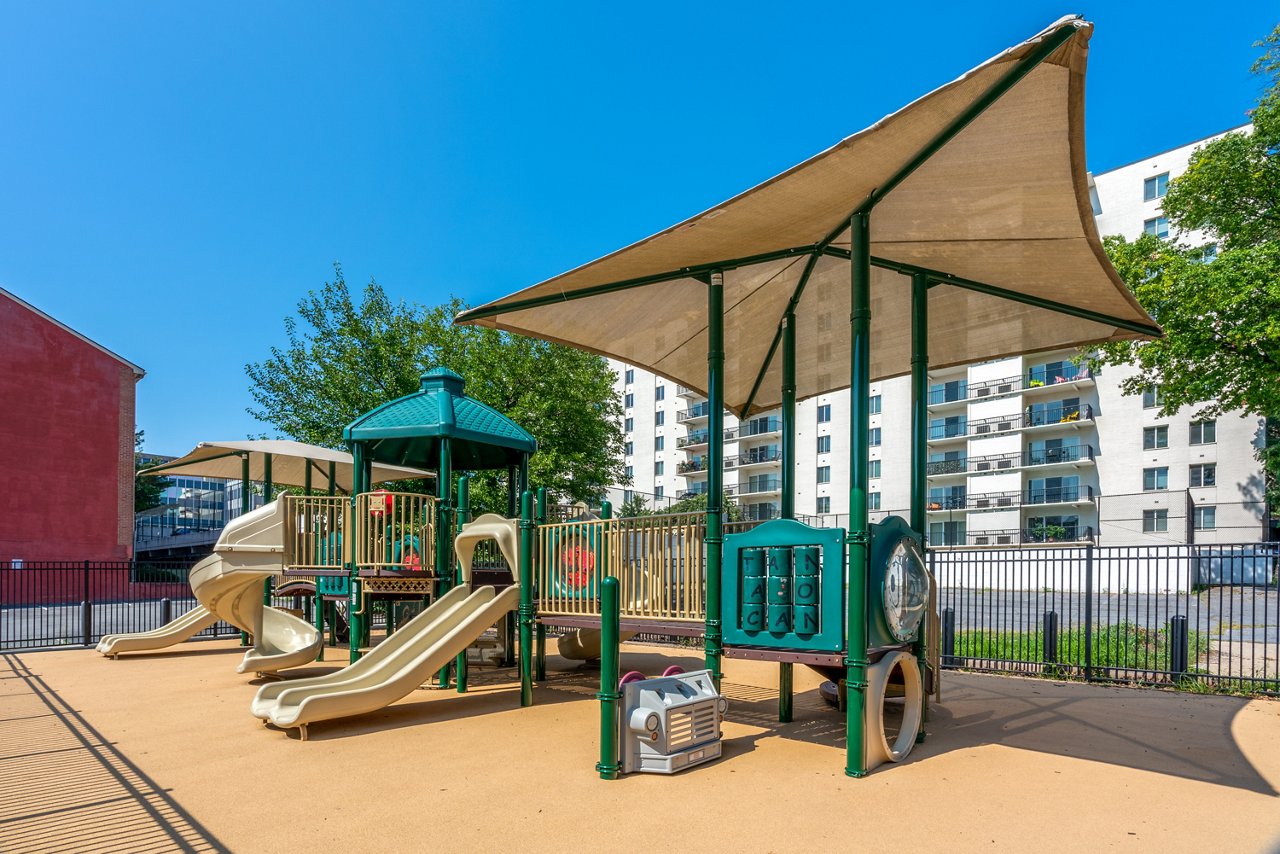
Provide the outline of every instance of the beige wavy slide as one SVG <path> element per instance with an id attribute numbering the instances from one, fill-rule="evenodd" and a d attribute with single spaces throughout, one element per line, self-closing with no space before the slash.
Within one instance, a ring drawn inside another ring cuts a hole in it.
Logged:
<path id="1" fill-rule="evenodd" d="M 490 585 L 473 590 L 460 584 L 349 667 L 329 675 L 261 686 L 250 707 L 254 716 L 282 728 L 299 728 L 305 741 L 309 723 L 375 711 L 411 693 L 480 637 L 486 630 L 519 605 L 519 587 L 512 586 L 499 593 Z"/>
<path id="2" fill-rule="evenodd" d="M 237 672 L 272 673 L 314 662 L 320 653 L 323 639 L 313 625 L 289 613 L 263 605 L 263 580 L 282 571 L 284 502 L 276 501 L 234 519 L 225 527 L 212 555 L 199 562 L 191 571 L 190 582 L 196 597 L 209 612 L 253 636 L 254 646 L 246 652 Z"/>
<path id="3" fill-rule="evenodd" d="M 97 651 L 107 656 L 114 658 L 122 653 L 146 651 L 162 649 L 185 641 L 218 622 L 219 618 L 200 604 L 174 620 L 156 629 L 144 632 L 103 635 L 96 647 Z"/>
<path id="4" fill-rule="evenodd" d="M 315 662 L 324 641 L 314 626 L 288 613 L 262 604 L 263 580 L 282 571 L 284 503 L 274 502 L 228 522 L 215 546 L 213 554 L 196 564 L 190 574 L 190 585 L 201 605 L 167 625 L 150 632 L 106 636 L 98 643 L 97 650 L 114 658 L 123 652 L 159 649 L 185 640 L 219 619 L 253 635 L 254 643 L 237 668 L 238 672 L 271 673 Z"/>

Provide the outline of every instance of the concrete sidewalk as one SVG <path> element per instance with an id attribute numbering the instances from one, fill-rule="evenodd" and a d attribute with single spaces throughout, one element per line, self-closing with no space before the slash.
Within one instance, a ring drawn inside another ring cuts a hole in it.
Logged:
<path id="1" fill-rule="evenodd" d="M 1280 843 L 1280 703 L 965 674 L 947 674 L 926 742 L 905 762 L 856 781 L 843 776 L 843 720 L 817 697 L 818 677 L 796 668 L 796 722 L 776 723 L 775 665 L 728 661 L 725 690 L 731 701 L 723 760 L 673 777 L 635 776 L 608 783 L 597 778 L 597 675 L 553 655 L 533 708 L 520 710 L 513 670 L 473 670 L 472 692 L 421 690 L 377 714 L 313 726 L 309 742 L 262 725 L 247 710 L 256 683 L 234 672 L 242 650 L 233 642 L 216 640 L 113 661 L 80 649 L 0 656 L 0 787 L 0 851 L 48 850 L 419 851 L 489 851 L 506 844 L 524 850 L 631 851 L 656 847 L 684 851 L 879 851 L 890 845 L 960 851 L 1205 851 L 1273 851 Z M 701 662 L 683 650 L 626 646 L 623 667 L 653 673 L 676 661 L 691 669 Z M 296 675 L 340 667 L 346 651 L 328 650 L 329 661 Z M 57 788 L 52 807 L 30 793 Z"/>

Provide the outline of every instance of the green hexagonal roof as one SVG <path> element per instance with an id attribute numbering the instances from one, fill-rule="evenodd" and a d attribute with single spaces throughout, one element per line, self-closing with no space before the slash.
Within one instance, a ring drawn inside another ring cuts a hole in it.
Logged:
<path id="1" fill-rule="evenodd" d="M 352 443 L 364 443 L 366 455 L 375 461 L 438 470 L 440 440 L 449 438 L 451 463 L 458 470 L 502 468 L 519 463 L 523 457 L 536 451 L 537 444 L 533 436 L 503 414 L 464 394 L 464 378 L 447 368 L 437 367 L 422 375 L 420 391 L 392 401 L 360 416 L 344 428 L 343 438 Z"/>

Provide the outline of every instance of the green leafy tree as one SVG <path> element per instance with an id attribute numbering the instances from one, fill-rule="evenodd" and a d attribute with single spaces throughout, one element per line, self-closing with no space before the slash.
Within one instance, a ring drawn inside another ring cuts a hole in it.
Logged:
<path id="1" fill-rule="evenodd" d="M 706 512 L 708 499 L 707 493 L 701 493 L 678 500 L 662 513 L 675 513 Z M 723 517 L 724 521 L 737 522 L 743 519 L 741 509 L 734 499 L 726 493 L 721 500 L 725 512 Z"/>
<path id="2" fill-rule="evenodd" d="M 360 415 L 385 402 L 416 391 L 423 371 L 445 365 L 466 378 L 466 393 L 503 413 L 533 434 L 540 445 L 530 464 L 530 481 L 572 501 L 598 500 L 606 486 L 624 481 L 621 402 L 614 388 L 614 375 L 603 358 L 559 345 L 481 327 L 453 325 L 453 317 L 467 306 L 459 298 L 433 308 L 391 297 L 373 280 L 354 299 L 337 264 L 334 279 L 300 300 L 296 317 L 285 318 L 286 346 L 272 348 L 267 359 L 246 366 L 255 405 L 248 412 L 298 441 L 340 448 L 342 428 Z M 506 511 L 504 473 L 477 473 L 471 484 L 473 512 Z"/>
<path id="3" fill-rule="evenodd" d="M 135 492 L 134 511 L 139 512 L 159 506 L 162 502 L 161 497 L 164 490 L 172 484 L 168 478 L 151 476 L 143 477 L 137 476 L 137 472 L 154 464 L 143 463 L 142 448 L 144 437 L 144 431 L 135 431 Z"/>
<path id="4" fill-rule="evenodd" d="M 1135 364 L 1139 371 L 1122 383 L 1122 390 L 1133 395 L 1152 385 L 1159 385 L 1161 414 L 1169 415 L 1188 406 L 1205 419 L 1238 410 L 1268 419 L 1270 434 L 1280 411 L 1280 220 L 1280 25 L 1259 46 L 1265 50 L 1252 69 L 1266 81 L 1265 89 L 1252 115 L 1253 133 L 1230 133 L 1195 150 L 1186 172 L 1171 182 L 1163 207 L 1172 225 L 1184 232 L 1202 230 L 1213 243 L 1208 246 L 1190 246 L 1145 235 L 1134 241 L 1109 236 L 1104 242 L 1113 263 L 1140 303 L 1165 329 L 1164 339 L 1104 344 L 1093 357 L 1094 364 Z M 1274 447 L 1260 450 L 1274 504 L 1280 481 L 1280 455 Z"/>

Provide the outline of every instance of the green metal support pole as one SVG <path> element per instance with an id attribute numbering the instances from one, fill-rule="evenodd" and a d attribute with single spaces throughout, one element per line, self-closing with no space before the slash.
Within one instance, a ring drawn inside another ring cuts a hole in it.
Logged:
<path id="1" fill-rule="evenodd" d="M 520 648 L 519 663 L 521 685 L 520 706 L 525 707 L 533 705 L 533 662 L 531 653 L 534 616 L 533 591 L 533 560 L 535 529 L 536 525 L 533 516 L 533 494 L 527 490 L 522 493 L 520 511 L 519 578 L 520 589 L 518 614 L 519 622 Z"/>
<path id="2" fill-rule="evenodd" d="M 246 452 L 241 457 L 241 472 L 242 478 L 241 489 L 241 516 L 251 511 L 251 483 L 250 456 Z M 240 634 L 240 645 L 244 647 L 249 645 L 249 634 L 243 630 Z"/>
<path id="3" fill-rule="evenodd" d="M 441 437 L 439 445 L 439 458 L 437 474 L 437 497 L 434 552 L 439 595 L 442 595 L 450 589 L 454 580 L 452 540 L 453 518 L 451 505 L 453 489 L 451 440 L 447 437 Z M 445 664 L 438 673 L 438 686 L 443 689 L 450 686 L 450 664 Z"/>
<path id="4" fill-rule="evenodd" d="M 314 622 L 319 637 L 323 638 L 324 632 L 324 621 L 323 598 L 317 585 L 314 595 Z M 309 460 L 305 460 L 304 491 L 306 495 L 311 495 L 313 486 L 312 470 L 313 462 Z M 316 660 L 322 662 L 324 653 L 323 644 Z"/>
<path id="5" fill-rule="evenodd" d="M 869 570 L 870 544 L 869 505 L 870 341 L 871 329 L 870 214 L 857 212 L 851 218 L 851 385 L 850 486 L 850 527 L 847 537 L 849 564 L 847 611 L 846 688 L 846 721 L 847 737 L 846 774 L 853 777 L 865 777 L 865 702 L 867 659 L 866 589 Z"/>
<path id="6" fill-rule="evenodd" d="M 781 516 L 785 519 L 795 519 L 796 478 L 795 458 L 797 429 L 796 424 L 796 400 L 797 396 L 795 318 L 794 312 L 789 311 L 783 316 L 782 339 L 782 435 L 781 439 L 782 483 Z M 780 722 L 792 722 L 794 714 L 793 681 L 793 663 L 783 661 L 779 666 L 779 705 L 778 714 Z"/>
<path id="7" fill-rule="evenodd" d="M 313 479 L 312 469 L 313 465 L 311 460 L 305 460 L 304 479 L 304 492 L 306 495 L 310 495 L 312 491 Z"/>
<path id="8" fill-rule="evenodd" d="M 619 625 L 620 621 L 619 584 L 617 578 L 607 577 L 601 583 L 601 641 L 600 690 L 597 696 L 600 702 L 600 760 L 596 767 L 601 779 L 614 780 L 618 778 L 619 771 L 618 752 L 618 706 L 621 695 L 619 691 Z"/>
<path id="9" fill-rule="evenodd" d="M 911 463 L 911 524 L 926 548 L 928 543 L 927 520 L 927 506 L 928 484 L 927 476 L 928 334 L 928 303 L 929 281 L 926 274 L 918 273 L 912 275 L 912 371 L 911 378 L 912 400 L 911 432 L 912 436 Z M 927 670 L 927 617 L 922 623 L 914 649 L 922 678 Z M 921 697 L 922 725 L 928 712 L 928 691 L 923 691 Z M 926 738 L 926 733 L 922 726 L 916 740 L 921 742 Z"/>
<path id="10" fill-rule="evenodd" d="M 272 465 L 272 454 L 264 454 L 263 484 L 264 506 L 272 501 L 273 484 Z M 271 576 L 263 579 L 263 606 L 271 606 L 273 583 Z"/>
<path id="11" fill-rule="evenodd" d="M 336 493 L 336 462 L 331 461 L 328 466 L 328 487 L 327 494 L 333 497 Z"/>
<path id="12" fill-rule="evenodd" d="M 519 491 L 522 496 L 525 491 L 530 490 L 529 471 L 529 454 L 524 454 L 521 458 L 519 469 Z"/>
<path id="13" fill-rule="evenodd" d="M 469 475 L 463 475 L 458 478 L 457 486 L 456 533 L 461 533 L 464 526 L 470 521 Z M 456 689 L 459 694 L 467 692 L 468 670 L 467 651 L 463 650 L 456 658 L 455 662 L 456 680 Z M 459 585 L 464 583 L 460 562 L 455 564 L 455 583 Z"/>
<path id="14" fill-rule="evenodd" d="M 354 663 L 359 660 L 367 615 L 363 614 L 363 600 L 357 565 L 353 562 L 347 565 L 350 589 L 349 598 L 349 624 L 348 628 L 349 662 Z M 350 501 L 352 508 L 350 529 L 346 535 L 351 537 L 353 556 L 356 550 L 354 546 L 362 534 L 362 521 L 356 511 L 357 496 L 368 490 L 364 480 L 364 448 L 362 442 L 354 442 L 352 448 L 353 457 L 352 478 L 352 490 Z"/>
<path id="15" fill-rule="evenodd" d="M 708 396 L 709 420 L 708 488 L 706 516 L 706 572 L 705 663 L 718 689 L 722 676 L 723 637 L 721 609 L 723 495 L 724 437 L 724 343 L 723 316 L 724 312 L 723 273 L 715 270 L 711 275 L 708 291 Z"/>
<path id="16" fill-rule="evenodd" d="M 540 621 L 535 625 L 535 679 L 540 682 L 546 680 L 546 625 Z M 538 526 L 542 526 L 547 523 L 548 513 L 548 495 L 546 487 L 538 487 L 537 492 L 535 521 Z M 541 554 L 537 554 L 534 560 L 541 560 Z"/>

